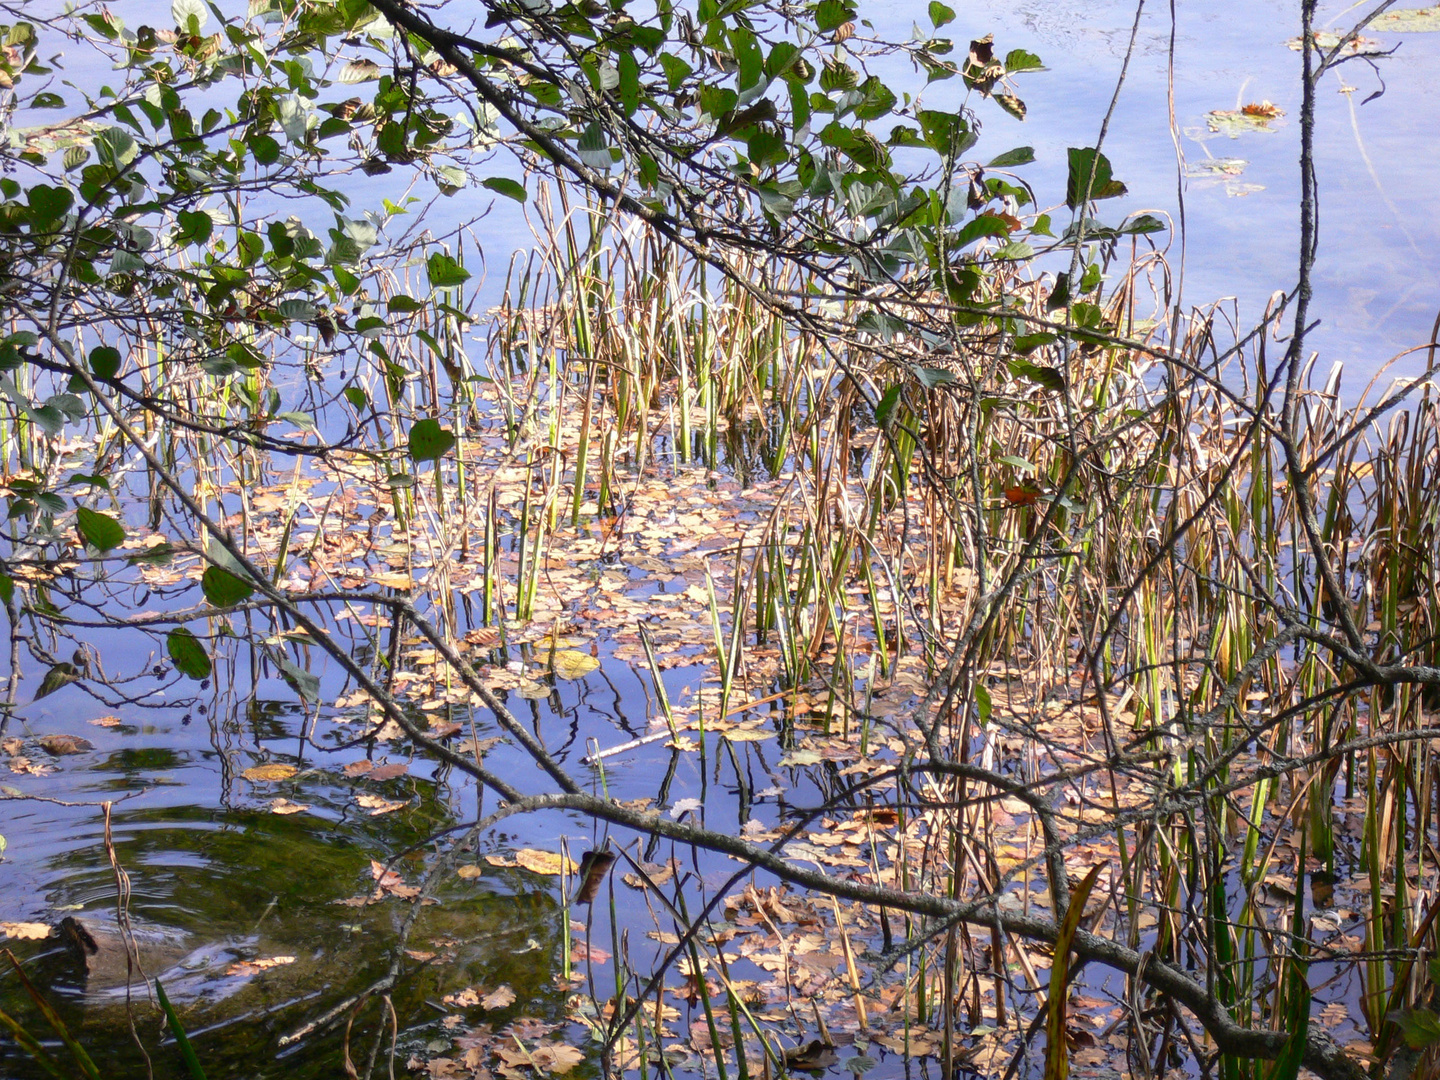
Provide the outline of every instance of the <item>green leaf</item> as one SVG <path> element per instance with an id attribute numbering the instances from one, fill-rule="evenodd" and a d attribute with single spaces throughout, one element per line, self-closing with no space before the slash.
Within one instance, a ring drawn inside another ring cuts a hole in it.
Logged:
<path id="1" fill-rule="evenodd" d="M 682 59 L 668 53 L 664 53 L 658 58 L 666 76 L 669 90 L 676 91 L 683 85 L 686 79 L 694 70 L 692 66 Z"/>
<path id="2" fill-rule="evenodd" d="M 115 378 L 120 369 L 122 358 L 118 350 L 109 346 L 98 346 L 89 354 L 89 363 L 92 374 L 98 379 L 107 380 Z"/>
<path id="3" fill-rule="evenodd" d="M 130 165 L 139 154 L 139 144 L 127 132 L 117 127 L 108 127 L 96 133 L 93 141 L 102 163 L 110 166 L 118 171 Z"/>
<path id="4" fill-rule="evenodd" d="M 855 18 L 855 11 L 841 0 L 821 0 L 816 9 L 815 13 L 816 27 L 822 33 L 828 33 L 851 21 Z"/>
<path id="5" fill-rule="evenodd" d="M 526 188 L 520 183 L 512 179 L 503 177 L 493 177 L 482 181 L 482 186 L 521 203 L 527 202 L 528 194 Z"/>
<path id="6" fill-rule="evenodd" d="M 201 579 L 202 590 L 208 602 L 213 606 L 222 608 L 229 607 L 242 602 L 250 597 L 254 591 L 252 585 L 219 566 L 210 566 L 205 571 Z"/>
<path id="7" fill-rule="evenodd" d="M 54 665 L 48 670 L 34 696 L 33 700 L 37 701 L 78 680 L 81 675 L 71 663 L 62 662 Z"/>
<path id="8" fill-rule="evenodd" d="M 954 10 L 937 0 L 931 0 L 928 10 L 933 26 L 937 29 L 954 20 L 955 16 Z"/>
<path id="9" fill-rule="evenodd" d="M 192 1080 L 207 1080 L 194 1049 L 159 979 L 154 982 L 155 991 L 171 1032 L 175 1039 Z"/>
<path id="10" fill-rule="evenodd" d="M 201 245 L 209 238 L 213 229 L 214 222 L 208 213 L 201 211 L 182 211 L 177 213 L 178 230 L 174 238 L 175 242 L 181 246 L 192 244 Z"/>
<path id="11" fill-rule="evenodd" d="M 57 221 L 66 215 L 74 203 L 74 194 L 69 189 L 53 187 L 46 185 L 37 185 L 25 192 L 30 211 L 30 219 L 34 227 L 45 226 Z"/>
<path id="12" fill-rule="evenodd" d="M 1043 64 L 1039 57 L 1022 49 L 1016 49 L 1008 53 L 1005 58 L 1005 67 L 1008 74 L 1026 71 L 1033 71 L 1044 70 Z"/>
<path id="13" fill-rule="evenodd" d="M 1003 153 L 990 161 L 986 167 L 991 168 L 1007 168 L 1032 163 L 1035 159 L 1034 147 L 1022 146 Z"/>
<path id="14" fill-rule="evenodd" d="M 1428 1009 L 1414 1008 L 1389 1013 L 1387 1018 L 1398 1026 L 1407 1045 L 1414 1050 L 1423 1050 L 1440 1042 L 1440 1016 Z"/>
<path id="15" fill-rule="evenodd" d="M 1123 224 L 1117 232 L 1126 235 L 1141 235 L 1164 231 L 1167 227 L 1164 222 L 1152 215 L 1146 214 L 1141 214 Z"/>
<path id="16" fill-rule="evenodd" d="M 461 285 L 470 278 L 471 274 L 452 257 L 437 251 L 429 257 L 426 264 L 428 277 L 432 288 L 449 288 Z"/>
<path id="17" fill-rule="evenodd" d="M 284 654 L 277 651 L 271 654 L 280 669 L 282 677 L 303 700 L 313 704 L 319 700 L 320 679 L 315 675 L 301 668 L 287 658 Z"/>
<path id="18" fill-rule="evenodd" d="M 271 136 L 264 134 L 255 134 L 248 137 L 246 141 L 252 155 L 257 163 L 264 166 L 272 165 L 279 160 L 281 152 L 280 144 Z"/>
<path id="19" fill-rule="evenodd" d="M 206 4 L 201 0 L 172 0 L 172 16 L 177 27 L 191 35 L 197 35 L 207 22 L 209 14 Z"/>
<path id="20" fill-rule="evenodd" d="M 178 671 L 191 678 L 201 680 L 208 678 L 212 670 L 211 662 L 199 640 L 187 628 L 179 627 L 172 630 L 167 636 L 167 650 Z"/>
<path id="21" fill-rule="evenodd" d="M 414 423 L 410 431 L 408 443 L 408 453 L 412 460 L 417 461 L 437 460 L 452 449 L 456 443 L 455 434 L 442 428 L 438 419 L 428 418 Z"/>
<path id="22" fill-rule="evenodd" d="M 124 529 L 116 519 L 106 514 L 95 511 L 85 507 L 78 507 L 76 511 L 76 528 L 84 542 L 102 552 L 107 552 L 121 545 L 125 540 L 126 535 Z"/>
<path id="23" fill-rule="evenodd" d="M 35 95 L 28 104 L 33 108 L 56 109 L 65 107 L 65 101 L 61 96 L 52 92 L 42 92 Z"/>
<path id="24" fill-rule="evenodd" d="M 1067 152 L 1069 164 L 1066 200 L 1067 206 L 1073 210 L 1079 208 L 1085 196 L 1087 181 L 1089 184 L 1089 200 L 1096 200 L 1124 196 L 1127 191 L 1126 185 L 1112 178 L 1111 165 L 1105 155 L 1092 148 L 1069 148 Z"/>

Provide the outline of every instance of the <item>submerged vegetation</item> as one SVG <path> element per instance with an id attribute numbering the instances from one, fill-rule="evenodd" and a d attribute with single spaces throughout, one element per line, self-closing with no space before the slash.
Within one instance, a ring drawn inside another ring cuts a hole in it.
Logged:
<path id="1" fill-rule="evenodd" d="M 162 692 L 224 730 L 211 688 L 238 710 L 266 679 L 285 684 L 304 717 L 299 750 L 224 772 L 321 834 L 352 814 L 405 817 L 404 837 L 327 901 L 395 907 L 397 943 L 371 983 L 332 999 L 294 992 L 281 1048 L 339 1028 L 352 1075 L 407 1063 L 434 1076 L 762 1074 L 842 1065 L 859 1075 L 887 1052 L 989 1077 L 1115 1065 L 1145 1077 L 1183 1066 L 1226 1077 L 1408 1075 L 1440 1034 L 1434 1009 L 1437 637 L 1435 502 L 1440 436 L 1433 341 L 1354 401 L 1309 356 L 1314 85 L 1360 31 L 1304 52 L 1302 243 L 1295 282 L 1252 328 L 1173 300 L 1158 218 L 1113 211 L 1125 190 L 1100 146 L 1072 148 L 1063 200 L 1024 183 L 1030 148 L 978 148 L 983 109 L 1023 116 L 1022 78 L 1041 58 L 976 39 L 962 52 L 943 36 L 955 13 L 937 1 L 914 41 L 876 41 L 848 3 L 484 4 L 485 25 L 451 26 L 404 0 L 254 0 L 243 20 L 195 0 L 174 0 L 173 27 L 127 26 L 101 6 L 8 27 L 0 81 L 8 140 L 0 196 L 0 435 L 8 516 L 0 575 L 12 642 L 3 748 L 19 800 L 44 797 L 44 776 L 90 742 L 26 726 L 32 701 L 81 692 L 130 717 Z M 500 870 L 559 878 L 559 910 L 535 954 L 553 992 L 443 983 L 462 933 L 419 913 Z M 543 723 L 539 703 L 626 663 L 645 674 L 651 713 L 604 737 Z M 490 198 L 524 211 L 537 242 L 498 271 L 493 241 L 469 219 Z M 870 72 L 899 59 L 959 104 L 934 109 Z M 443 993 L 443 1021 L 396 992 L 420 967 Z M 3 983 L 6 1026 L 40 1056 L 43 1020 L 9 1019 L 25 1003 Z M 588 855 L 534 839 L 524 819 L 594 841 Z M 116 65 L 110 85 L 69 75 L 89 49 Z M 477 287 L 486 260 L 504 295 L 484 310 Z M 370 785 L 349 804 L 314 795 L 341 782 Z M 34 936 L 27 912 L 0 912 L 9 937 Z M 172 1030 L 195 1029 L 170 979 Z M 392 786 L 407 774 L 440 796 Z"/>

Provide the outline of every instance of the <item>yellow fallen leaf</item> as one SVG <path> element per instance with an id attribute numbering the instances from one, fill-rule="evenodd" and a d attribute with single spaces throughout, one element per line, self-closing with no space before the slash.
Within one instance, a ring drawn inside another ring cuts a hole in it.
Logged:
<path id="1" fill-rule="evenodd" d="M 292 956 L 278 956 L 270 958 L 240 961 L 230 965 L 225 970 L 226 975 L 248 977 L 273 968 L 294 963 L 296 958 Z"/>
<path id="2" fill-rule="evenodd" d="M 272 813 L 279 815 L 290 815 L 303 812 L 310 809 L 309 805 L 296 803 L 284 798 L 278 798 L 269 803 L 269 808 Z"/>
<path id="3" fill-rule="evenodd" d="M 90 725 L 109 728 L 118 726 L 122 724 L 121 718 L 111 715 L 89 720 Z"/>
<path id="4" fill-rule="evenodd" d="M 515 864 L 537 874 L 556 876 L 563 874 L 575 874 L 576 864 L 566 856 L 532 849 L 522 849 L 514 852 Z"/>
<path id="5" fill-rule="evenodd" d="M 474 879 L 482 876 L 484 872 L 482 868 L 473 864 L 467 864 L 459 867 L 456 872 L 461 879 Z"/>
<path id="6" fill-rule="evenodd" d="M 587 653 L 569 649 L 562 649 L 554 652 L 551 658 L 552 669 L 558 678 L 569 680 L 579 679 L 599 667 L 599 659 Z"/>
<path id="7" fill-rule="evenodd" d="M 298 770 L 295 766 L 281 763 L 267 763 L 244 770 L 241 774 L 244 778 L 253 782 L 276 782 L 288 779 L 296 774 Z"/>
<path id="8" fill-rule="evenodd" d="M 51 928 L 48 924 L 28 922 L 0 922 L 0 933 L 7 937 L 24 940 L 37 940 L 47 938 L 51 935 Z"/>

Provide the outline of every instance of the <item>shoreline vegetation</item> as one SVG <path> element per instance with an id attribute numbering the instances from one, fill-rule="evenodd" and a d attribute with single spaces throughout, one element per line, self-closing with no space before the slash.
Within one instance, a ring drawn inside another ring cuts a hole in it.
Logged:
<path id="1" fill-rule="evenodd" d="M 1296 281 L 1253 326 L 1172 304 L 1161 220 L 1113 210 L 1126 191 L 1100 145 L 1070 149 L 1067 191 L 1048 213 L 1022 178 L 1030 148 L 974 153 L 979 108 L 1025 114 L 1018 91 L 1041 58 L 981 38 L 962 51 L 940 34 L 955 12 L 931 2 L 928 31 L 907 44 L 873 41 L 847 4 L 533 5 L 486 1 L 483 31 L 399 0 L 255 0 L 246 19 L 175 0 L 173 29 L 127 28 L 105 8 L 7 28 L 7 120 L 65 108 L 66 122 L 11 130 L 0 222 L 6 531 L 0 573 L 13 653 L 0 748 L 31 799 L 86 741 L 46 744 L 24 721 L 31 701 L 82 690 L 121 714 L 144 708 L 155 671 L 104 664 L 90 634 L 123 630 L 153 642 L 170 694 L 280 680 L 306 717 L 301 752 L 239 773 L 276 815 L 303 814 L 306 775 L 359 777 L 378 747 L 439 786 L 474 791 L 473 812 L 376 863 L 349 905 L 396 904 L 400 938 L 387 969 L 366 991 L 319 1003 L 278 1045 L 342 1027 L 357 1076 L 385 1068 L 401 1031 L 430 1076 L 736 1075 L 875 1066 L 873 1051 L 989 1076 L 1193 1069 L 1228 1078 L 1407 1076 L 1440 1039 L 1434 992 L 1440 596 L 1436 586 L 1440 413 L 1434 338 L 1404 361 L 1419 375 L 1372 383 L 1352 405 L 1307 348 L 1315 225 L 1314 88 L 1365 26 L 1303 53 L 1301 246 Z M 471 987 L 444 996 L 445 1021 L 385 1012 L 391 990 L 444 949 L 413 940 L 426 899 L 489 866 L 556 878 L 560 900 L 556 1016 L 529 1018 L 509 987 Z M 426 234 L 418 202 L 388 201 L 390 174 L 524 202 L 540 242 L 511 261 L 500 307 L 474 312 L 474 241 Z M 609 665 L 643 673 L 647 713 L 608 741 L 547 729 L 538 707 Z M 126 82 L 67 101 L 49 57 L 59 39 L 113 56 Z M 965 86 L 965 106 L 933 110 L 865 73 L 875 55 L 905 55 L 931 80 Z M 596 839 L 589 854 L 495 842 L 527 819 L 583 823 Z M 41 1065 L 64 1021 L 38 1012 L 8 1026 Z M 357 211 L 334 185 L 368 175 L 383 211 Z M 527 166 L 526 183 L 488 175 L 487 155 L 510 150 Z M 409 803 L 377 788 L 355 803 L 368 815 L 406 814 Z M 704 672 L 672 698 L 674 668 Z M 699 788 L 671 790 L 682 763 Z"/>

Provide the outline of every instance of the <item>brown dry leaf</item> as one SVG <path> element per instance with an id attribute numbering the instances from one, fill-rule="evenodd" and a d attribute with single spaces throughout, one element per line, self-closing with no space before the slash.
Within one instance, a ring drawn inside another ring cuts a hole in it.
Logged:
<path id="1" fill-rule="evenodd" d="M 51 933 L 51 927 L 46 923 L 23 922 L 0 922 L 0 935 L 21 940 L 38 940 L 48 938 Z"/>
<path id="2" fill-rule="evenodd" d="M 19 753 L 23 746 L 23 740 L 17 737 L 9 737 L 0 742 L 0 750 L 2 750 L 8 755 L 15 755 Z"/>
<path id="3" fill-rule="evenodd" d="M 480 998 L 478 991 L 473 988 L 466 988 L 460 991 L 444 996 L 442 1000 L 445 1005 L 455 1008 L 468 1008 L 479 1004 Z"/>
<path id="4" fill-rule="evenodd" d="M 561 855 L 532 849 L 522 849 L 514 852 L 514 864 L 537 874 L 556 876 L 563 874 L 575 874 L 577 867 L 573 860 Z"/>
<path id="5" fill-rule="evenodd" d="M 376 767 L 374 762 L 362 759 L 348 763 L 342 770 L 345 776 L 351 778 L 366 775 Z"/>
<path id="6" fill-rule="evenodd" d="M 249 768 L 242 772 L 241 776 L 253 782 L 279 782 L 293 777 L 298 771 L 295 766 L 282 763 L 268 763 Z"/>
<path id="7" fill-rule="evenodd" d="M 370 816 L 376 816 L 398 810 L 407 805 L 407 801 L 399 800 L 389 800 L 377 795 L 363 794 L 357 796 L 357 803 L 363 808 L 369 810 Z"/>
<path id="8" fill-rule="evenodd" d="M 481 998 L 479 1003 L 485 1010 L 496 1010 L 506 1008 L 515 1002 L 516 994 L 508 984 L 499 987 Z"/>
<path id="9" fill-rule="evenodd" d="M 296 958 L 292 956 L 277 956 L 275 957 L 240 961 L 230 965 L 225 969 L 225 973 L 232 976 L 249 977 L 273 968 L 294 963 Z"/>
<path id="10" fill-rule="evenodd" d="M 478 878 L 483 876 L 484 870 L 480 866 L 472 864 L 468 864 L 459 867 L 456 872 L 458 877 L 467 880 Z"/>
<path id="11" fill-rule="evenodd" d="M 40 736 L 37 741 L 41 747 L 54 756 L 63 756 L 77 754 L 93 750 L 95 746 L 86 739 L 68 734 L 53 734 Z"/>
<path id="12" fill-rule="evenodd" d="M 576 942 L 572 950 L 572 963 L 581 964 L 588 961 L 599 964 L 606 964 L 610 958 L 610 954 L 605 950 L 582 941 Z"/>
<path id="13" fill-rule="evenodd" d="M 118 717 L 111 715 L 89 720 L 90 725 L 106 728 L 110 728 L 122 725 L 122 720 Z"/>
<path id="14" fill-rule="evenodd" d="M 368 773 L 367 778 L 374 781 L 384 781 L 404 775 L 408 772 L 408 763 L 398 762 L 377 767 Z"/>
<path id="15" fill-rule="evenodd" d="M 279 815 L 285 816 L 307 811 L 312 808 L 307 804 L 296 803 L 282 797 L 274 799 L 269 805 L 270 812 Z"/>

